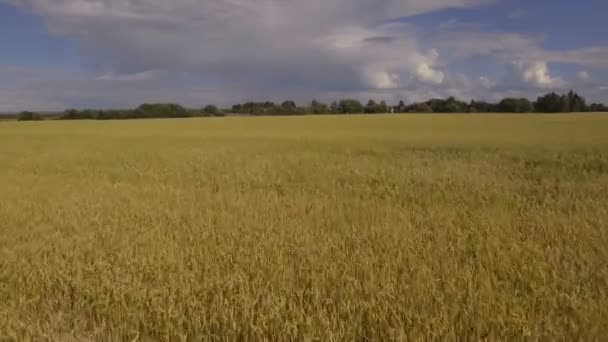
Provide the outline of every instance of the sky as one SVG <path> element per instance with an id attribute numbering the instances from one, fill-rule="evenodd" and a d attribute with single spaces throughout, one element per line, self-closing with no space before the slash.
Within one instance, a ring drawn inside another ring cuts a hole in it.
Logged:
<path id="1" fill-rule="evenodd" d="M 535 97 L 546 92 L 576 90 L 590 101 L 608 103 L 608 1 L 598 0 L 180 0 L 0 0 L 0 112 L 27 110 L 62 110 L 68 108 L 130 108 L 145 102 L 176 102 L 193 108 L 208 104 L 229 105 L 240 102 L 291 99 L 303 104 L 313 99 L 324 101 L 350 97 L 365 101 L 369 99 L 412 102 L 437 97 L 454 96 L 467 101 L 473 99 L 495 101 L 505 97 Z"/>

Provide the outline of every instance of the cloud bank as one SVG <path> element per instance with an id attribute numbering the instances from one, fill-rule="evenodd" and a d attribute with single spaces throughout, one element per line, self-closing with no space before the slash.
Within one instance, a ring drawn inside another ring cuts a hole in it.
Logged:
<path id="1" fill-rule="evenodd" d="M 129 105 L 136 100 L 180 100 L 189 106 L 212 102 L 219 103 L 244 99 L 289 97 L 297 100 L 322 99 L 338 94 L 360 97 L 374 95 L 388 100 L 400 98 L 414 99 L 458 93 L 464 96 L 492 97 L 499 94 L 501 81 L 484 76 L 470 77 L 450 71 L 450 62 L 480 54 L 492 57 L 511 68 L 522 85 L 535 89 L 555 89 L 566 85 L 563 79 L 551 73 L 551 62 L 582 63 L 595 67 L 607 67 L 608 49 L 596 48 L 553 54 L 542 50 L 540 40 L 514 34 L 494 34 L 447 30 L 429 42 L 421 40 L 418 28 L 409 23 L 409 17 L 454 8 L 469 8 L 494 3 L 489 0 L 207 0 L 7 0 L 12 4 L 43 18 L 51 34 L 76 39 L 86 56 L 103 67 L 91 71 L 94 75 L 77 79 L 54 78 L 18 85 L 10 89 L 12 94 L 18 91 L 25 97 L 49 97 L 49 102 L 79 105 L 96 96 L 92 104 L 114 106 Z M 10 91 L 0 85 L 0 99 Z"/>

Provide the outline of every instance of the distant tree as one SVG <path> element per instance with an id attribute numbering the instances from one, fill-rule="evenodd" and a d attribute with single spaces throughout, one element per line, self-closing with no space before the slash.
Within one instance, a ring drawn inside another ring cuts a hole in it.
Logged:
<path id="1" fill-rule="evenodd" d="M 377 109 L 377 113 L 385 114 L 390 112 L 390 108 L 389 107 L 386 103 L 386 101 L 382 100 L 378 106 Z"/>
<path id="2" fill-rule="evenodd" d="M 356 100 L 352 99 L 344 99 L 340 101 L 339 105 L 339 109 L 340 113 L 347 114 L 359 114 L 364 112 L 364 108 L 360 102 Z"/>
<path id="3" fill-rule="evenodd" d="M 394 108 L 394 111 L 397 113 L 402 113 L 406 112 L 406 106 L 403 100 L 400 100 L 399 104 Z"/>
<path id="4" fill-rule="evenodd" d="M 560 100 L 560 112 L 565 112 L 563 113 L 570 112 L 571 112 L 572 104 L 571 105 L 571 100 L 572 98 L 568 95 L 561 95 Z"/>
<path id="5" fill-rule="evenodd" d="M 89 120 L 96 119 L 97 114 L 93 111 L 91 110 L 87 110 L 67 109 L 59 118 L 59 119 L 66 120 Z"/>
<path id="6" fill-rule="evenodd" d="M 240 113 L 243 114 L 249 114 L 253 115 L 255 114 L 259 114 L 256 110 L 257 106 L 252 102 L 247 102 L 243 104 L 242 103 Z"/>
<path id="7" fill-rule="evenodd" d="M 445 106 L 442 108 L 444 108 L 443 112 L 446 113 L 464 113 L 463 107 L 459 106 L 458 103 L 454 102 L 446 102 Z"/>
<path id="8" fill-rule="evenodd" d="M 539 97 L 535 103 L 534 102 L 534 107 L 537 112 L 544 113 L 557 113 L 561 112 L 562 108 L 562 104 L 561 97 L 553 92 L 540 97 Z"/>
<path id="9" fill-rule="evenodd" d="M 453 97 L 449 97 L 444 103 L 442 112 L 447 113 L 463 113 L 467 112 L 467 104 L 464 102 L 460 101 Z"/>
<path id="10" fill-rule="evenodd" d="M 433 113 L 433 108 L 427 103 L 416 103 L 412 104 L 406 108 L 405 112 L 412 113 Z"/>
<path id="11" fill-rule="evenodd" d="M 108 120 L 117 119 L 119 118 L 118 115 L 113 115 L 115 114 L 111 111 L 103 110 L 99 110 L 95 118 L 97 120 Z"/>
<path id="12" fill-rule="evenodd" d="M 592 103 L 588 108 L 589 111 L 592 112 L 608 112 L 608 106 L 605 105 L 601 103 Z"/>
<path id="13" fill-rule="evenodd" d="M 501 100 L 497 106 L 497 111 L 507 113 L 528 113 L 533 111 L 533 105 L 528 99 L 524 98 L 506 98 Z"/>
<path id="14" fill-rule="evenodd" d="M 120 110 L 69 109 L 56 116 L 60 119 L 70 120 L 87 119 L 105 120 L 116 119 L 164 118 L 173 118 L 188 117 L 203 114 L 209 116 L 222 116 L 226 113 L 258 115 L 278 115 L 331 114 L 387 113 L 392 111 L 403 113 L 462 113 L 466 112 L 477 113 L 506 112 L 524 113 L 534 111 L 545 113 L 562 112 L 583 112 L 587 111 L 602 112 L 608 112 L 608 107 L 600 102 L 587 105 L 585 98 L 573 91 L 561 95 L 553 92 L 541 96 L 533 103 L 524 98 L 506 98 L 497 103 L 491 103 L 480 101 L 472 101 L 466 103 L 453 97 L 445 99 L 437 98 L 422 102 L 405 105 L 404 101 L 400 101 L 397 106 L 391 107 L 387 105 L 385 101 L 378 102 L 371 100 L 364 106 L 356 99 L 343 99 L 338 102 L 334 101 L 329 105 L 315 100 L 308 106 L 298 107 L 294 101 L 286 100 L 279 105 L 270 101 L 260 102 L 248 102 L 241 104 L 236 104 L 229 108 L 220 109 L 213 105 L 209 105 L 200 110 L 187 109 L 177 104 L 171 103 L 159 103 L 143 104 L 136 109 Z M 20 120 L 40 120 L 40 114 L 29 112 L 23 112 L 16 116 Z"/>
<path id="15" fill-rule="evenodd" d="M 237 114 L 243 114 L 243 109 L 241 104 L 235 104 L 237 105 L 233 105 L 231 109 L 232 113 Z"/>
<path id="16" fill-rule="evenodd" d="M 468 106 L 468 112 L 473 113 L 490 113 L 497 112 L 498 110 L 497 105 L 495 104 L 482 101 L 471 101 Z"/>
<path id="17" fill-rule="evenodd" d="M 377 113 L 378 111 L 378 104 L 373 100 L 369 100 L 367 104 L 364 109 L 364 112 L 369 114 L 372 113 Z"/>
<path id="18" fill-rule="evenodd" d="M 220 112 L 221 113 L 217 106 L 213 105 L 208 105 L 203 108 L 203 113 L 207 116 L 219 116 Z"/>
<path id="19" fill-rule="evenodd" d="M 583 97 L 579 96 L 576 92 L 570 91 L 567 95 L 569 99 L 570 105 L 569 111 L 572 112 L 584 112 L 587 110 L 587 106 L 586 101 Z"/>
<path id="20" fill-rule="evenodd" d="M 137 108 L 134 112 L 134 118 L 179 118 L 190 117 L 191 113 L 183 107 L 177 104 L 171 103 L 157 103 L 155 104 L 143 104 Z"/>
<path id="21" fill-rule="evenodd" d="M 256 108 L 256 113 L 260 115 L 264 114 L 265 115 L 278 115 L 285 114 L 285 109 L 271 101 L 267 101 L 262 103 L 262 102 L 254 104 L 254 105 L 257 109 Z"/>
<path id="22" fill-rule="evenodd" d="M 448 99 L 431 99 L 425 103 L 431 108 L 433 112 L 438 113 L 464 113 L 468 111 L 468 104 L 457 99 L 453 97 L 449 97 Z"/>
<path id="23" fill-rule="evenodd" d="M 310 113 L 313 114 L 327 114 L 329 113 L 329 109 L 327 105 L 323 103 L 314 100 L 311 102 L 310 109 Z"/>
<path id="24" fill-rule="evenodd" d="M 268 101 L 264 102 L 256 102 L 249 104 L 253 108 L 252 112 L 257 115 L 273 115 L 284 114 L 286 110 L 281 107 L 276 105 L 272 102 Z"/>
<path id="25" fill-rule="evenodd" d="M 95 119 L 98 120 L 112 120 L 125 119 L 134 117 L 133 110 L 97 110 L 96 113 Z"/>
<path id="26" fill-rule="evenodd" d="M 330 105 L 329 112 L 332 114 L 342 114 L 341 109 L 337 101 L 333 101 Z"/>
<path id="27" fill-rule="evenodd" d="M 24 111 L 20 113 L 19 113 L 17 117 L 18 121 L 38 121 L 42 120 L 42 116 L 38 113 L 28 111 Z"/>
<path id="28" fill-rule="evenodd" d="M 79 110 L 79 115 L 85 119 L 94 119 L 92 120 L 98 119 L 99 115 L 104 115 L 100 113 L 104 111 L 102 110 L 89 109 L 85 109 L 80 111 Z"/>
<path id="29" fill-rule="evenodd" d="M 432 112 L 439 113 L 445 112 L 445 100 L 441 99 L 432 99 L 426 102 L 426 104 L 430 107 Z"/>
<path id="30" fill-rule="evenodd" d="M 586 109 L 586 104 L 585 99 L 581 97 L 576 93 L 571 90 L 568 94 L 563 94 L 560 98 L 560 112 L 584 112 Z"/>
<path id="31" fill-rule="evenodd" d="M 294 101 L 286 100 L 281 105 L 281 114 L 295 114 L 296 112 L 297 107 Z"/>
<path id="32" fill-rule="evenodd" d="M 280 105 L 276 105 L 275 103 L 269 101 L 263 102 L 247 102 L 243 104 L 239 104 L 233 105 L 231 111 L 232 113 L 256 115 L 299 115 L 308 114 L 311 109 L 308 107 L 298 107 L 293 101 L 287 100 Z M 320 107 L 316 110 L 325 110 Z"/>
<path id="33" fill-rule="evenodd" d="M 68 109 L 64 111 L 64 112 L 60 117 L 60 119 L 71 120 L 79 119 L 78 118 L 78 111 L 74 109 Z"/>

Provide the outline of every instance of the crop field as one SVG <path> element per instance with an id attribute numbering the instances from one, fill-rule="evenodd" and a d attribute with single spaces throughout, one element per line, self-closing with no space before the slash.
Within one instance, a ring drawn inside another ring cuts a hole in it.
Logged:
<path id="1" fill-rule="evenodd" d="M 143 340 L 385 341 L 442 339 L 505 340 L 524 337 L 565 340 L 602 340 L 608 337 L 608 116 L 592 114 L 565 115 L 401 115 L 191 119 L 175 120 L 0 122 L 0 340 Z"/>

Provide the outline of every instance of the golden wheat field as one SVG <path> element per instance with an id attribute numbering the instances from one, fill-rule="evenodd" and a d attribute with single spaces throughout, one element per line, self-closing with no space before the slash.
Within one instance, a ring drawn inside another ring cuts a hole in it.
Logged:
<path id="1" fill-rule="evenodd" d="M 0 340 L 101 340 L 384 341 L 448 339 L 493 340 L 519 339 L 600 340 L 608 337 L 608 115 L 577 114 L 573 115 L 419 115 L 268 118 L 234 118 L 136 121 L 0 123 Z"/>

